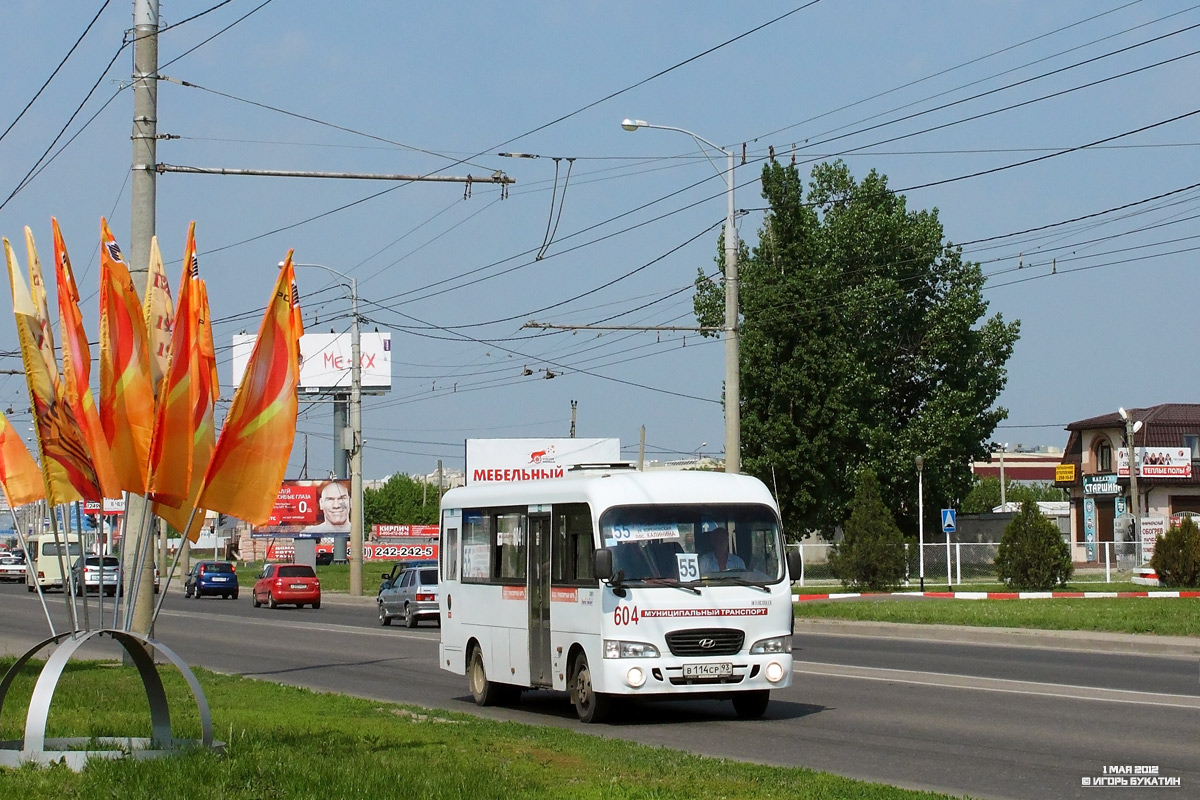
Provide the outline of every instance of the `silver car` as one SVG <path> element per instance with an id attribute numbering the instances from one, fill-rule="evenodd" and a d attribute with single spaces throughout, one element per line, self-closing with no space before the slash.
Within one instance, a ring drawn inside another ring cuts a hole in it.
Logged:
<path id="1" fill-rule="evenodd" d="M 99 593 L 102 585 L 105 593 L 109 596 L 115 596 L 121 584 L 120 564 L 119 559 L 113 556 L 88 556 L 84 559 L 76 560 L 73 571 L 75 579 L 76 594 L 81 594 L 85 591 L 89 593 Z M 80 573 L 82 568 L 82 581 Z"/>
<path id="2" fill-rule="evenodd" d="M 400 574 L 397 584 L 383 590 L 378 596 L 378 610 L 380 625 L 389 626 L 393 618 L 402 617 L 407 628 L 414 628 L 420 620 L 439 621 L 438 589 L 438 567 L 421 567 L 407 570 Z"/>

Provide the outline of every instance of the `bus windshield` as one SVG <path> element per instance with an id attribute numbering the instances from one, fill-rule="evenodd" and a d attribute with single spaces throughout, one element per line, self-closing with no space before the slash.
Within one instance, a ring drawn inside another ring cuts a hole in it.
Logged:
<path id="1" fill-rule="evenodd" d="M 783 578 L 782 544 L 778 520 L 772 508 L 756 504 L 683 505 L 623 506 L 610 508 L 601 515 L 600 524 L 603 545 L 613 552 L 614 579 L 624 583 L 717 583 L 774 582 Z"/>

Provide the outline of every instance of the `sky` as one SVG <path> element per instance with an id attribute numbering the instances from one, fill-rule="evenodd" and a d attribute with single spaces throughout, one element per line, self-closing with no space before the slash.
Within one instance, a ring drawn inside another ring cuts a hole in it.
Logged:
<path id="1" fill-rule="evenodd" d="M 231 337 L 256 330 L 280 261 L 291 248 L 297 262 L 324 265 L 357 279 L 364 330 L 391 332 L 392 391 L 364 399 L 365 477 L 462 467 L 465 438 L 569 436 L 574 402 L 577 437 L 619 437 L 626 457 L 635 458 L 643 425 L 648 459 L 723 454 L 723 344 L 690 331 L 535 330 L 526 324 L 694 327 L 690 290 L 699 268 L 713 273 L 726 203 L 722 156 L 676 131 L 621 129 L 625 117 L 688 130 L 738 154 L 735 196 L 739 234 L 753 248 L 764 218 L 758 176 L 769 148 L 807 173 L 814 163 L 841 157 L 858 178 L 875 168 L 917 209 L 937 209 L 948 239 L 983 266 L 988 312 L 1022 324 L 999 404 L 1009 411 L 995 442 L 1063 447 L 1065 423 L 1126 408 L 1198 399 L 1200 372 L 1192 364 L 1200 323 L 1194 311 L 1200 172 L 1200 6 L 1182 2 L 987 2 L 851 0 L 720 2 L 427 3 L 163 0 L 159 52 L 158 162 L 185 166 L 447 176 L 506 174 L 514 180 L 506 195 L 496 185 L 163 174 L 157 180 L 157 229 L 172 287 L 177 284 L 188 221 L 196 220 L 201 275 L 208 282 L 225 409 L 231 396 Z M 51 215 L 63 228 L 83 297 L 85 324 L 96 342 L 100 216 L 129 253 L 132 47 L 123 47 L 132 18 L 130 1 L 7 2 L 5 47 L 0 52 L 0 226 L 24 264 L 23 227 L 32 227 L 44 265 L 51 263 Z M 303 402 L 288 477 L 325 477 L 335 462 L 331 404 Z M 301 267 L 297 272 L 309 332 L 349 331 L 349 292 L 324 270 Z M 0 402 L 19 431 L 29 427 L 28 394 L 21 374 L 0 374 Z M 0 314 L 0 370 L 21 370 L 12 316 Z"/>

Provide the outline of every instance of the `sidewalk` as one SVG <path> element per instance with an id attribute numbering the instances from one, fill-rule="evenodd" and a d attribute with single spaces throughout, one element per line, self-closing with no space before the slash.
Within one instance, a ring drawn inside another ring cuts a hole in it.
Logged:
<path id="1" fill-rule="evenodd" d="M 901 638 L 908 640 L 968 644 L 1016 646 L 1112 653 L 1117 654 L 1163 655 L 1179 657 L 1200 657 L 1200 637 L 1113 633 L 1105 632 L 986 627 L 856 621 L 831 619 L 797 619 L 795 623 L 796 634 L 838 635 L 868 637 Z"/>

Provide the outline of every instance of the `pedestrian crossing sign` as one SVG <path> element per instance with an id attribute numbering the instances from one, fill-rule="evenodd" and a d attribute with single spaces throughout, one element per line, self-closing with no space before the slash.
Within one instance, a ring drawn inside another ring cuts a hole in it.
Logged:
<path id="1" fill-rule="evenodd" d="M 956 509 L 941 509 L 942 529 L 943 533 L 952 533 L 956 532 Z"/>

